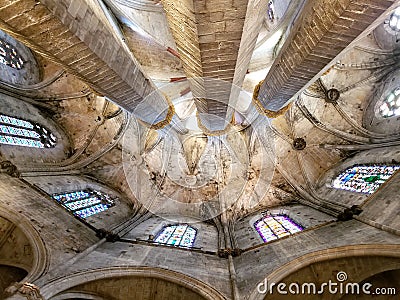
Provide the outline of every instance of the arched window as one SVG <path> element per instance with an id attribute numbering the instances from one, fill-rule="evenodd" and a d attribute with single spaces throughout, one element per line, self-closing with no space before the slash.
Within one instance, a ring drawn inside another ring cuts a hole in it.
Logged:
<path id="1" fill-rule="evenodd" d="M 299 232 L 303 230 L 303 227 L 295 222 L 287 216 L 283 214 L 277 215 L 267 215 L 260 219 L 255 222 L 254 225 L 255 228 L 261 237 L 265 241 L 263 242 L 268 242 Z"/>
<path id="2" fill-rule="evenodd" d="M 400 167 L 400 166 L 380 165 L 355 165 L 345 170 L 336 177 L 333 182 L 333 187 L 339 189 L 362 193 L 371 194 L 377 189 L 397 171 Z"/>
<path id="3" fill-rule="evenodd" d="M 11 117 L 6 115 L 0 114 L 0 143 L 5 144 L 22 146 L 40 148 L 53 148 L 56 144 L 56 137 L 48 130 L 44 127 L 39 124 L 29 121 L 23 120 L 19 118 Z"/>
<path id="4" fill-rule="evenodd" d="M 400 31 L 400 7 L 399 7 L 395 9 L 395 10 L 391 15 L 389 21 L 389 26 L 392 30 L 396 31 Z"/>
<path id="5" fill-rule="evenodd" d="M 164 227 L 158 234 L 154 241 L 157 243 L 162 244 L 174 246 L 185 247 L 192 247 L 194 243 L 197 233 L 196 229 L 186 224 L 177 224 L 173 225 L 169 225 Z"/>
<path id="6" fill-rule="evenodd" d="M 65 193 L 57 194 L 53 194 L 52 197 L 64 207 L 68 210 L 72 212 L 76 216 L 82 218 L 86 218 L 90 216 L 102 212 L 115 205 L 113 201 L 110 196 L 100 191 L 89 189 L 83 190 Z"/>
<path id="7" fill-rule="evenodd" d="M 19 70 L 23 68 L 24 62 L 22 58 L 14 47 L 10 44 L 0 39 L 0 63 L 11 67 L 15 69 Z"/>
<path id="8" fill-rule="evenodd" d="M 384 100 L 382 104 L 381 104 L 379 108 L 379 112 L 381 116 L 386 117 L 399 116 L 400 114 L 400 87 L 394 89 Z"/>

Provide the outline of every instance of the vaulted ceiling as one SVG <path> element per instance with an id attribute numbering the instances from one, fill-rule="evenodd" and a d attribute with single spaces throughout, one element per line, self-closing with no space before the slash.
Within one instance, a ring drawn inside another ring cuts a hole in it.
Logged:
<path id="1" fill-rule="evenodd" d="M 398 68 L 398 40 L 388 31 L 381 28 L 399 1 L 381 1 L 366 4 L 362 1 L 278 1 L 273 8 L 265 1 L 206 1 L 66 0 L 58 1 L 0 0 L 0 28 L 33 50 L 40 66 L 42 81 L 49 83 L 29 95 L 33 104 L 43 109 L 63 127 L 70 140 L 67 160 L 47 163 L 16 161 L 22 176 L 81 173 L 106 183 L 125 194 L 135 204 L 156 212 L 210 218 L 229 207 L 229 217 L 234 219 L 261 208 L 267 208 L 302 198 L 315 204 L 323 202 L 316 192 L 326 172 L 359 149 L 373 149 L 384 143 L 397 143 L 397 138 L 389 132 L 376 132 L 365 125 L 365 116 L 372 98 L 386 77 Z M 21 97 L 29 96 L 22 88 L 16 92 L 15 88 L 9 93 Z M 332 205 L 330 213 L 339 213 L 342 208 Z"/>
<path id="2" fill-rule="evenodd" d="M 397 93 L 400 80 L 400 0 L 220 0 L 0 0 L 0 40 L 8 41 L 26 59 L 24 68 L 18 72 L 0 63 L 0 112 L 42 124 L 57 136 L 57 147 L 41 149 L 0 145 L 0 282 L 0 293 L 36 292 L 49 299 L 147 299 L 186 298 L 227 299 L 262 299 L 264 295 L 257 295 L 257 285 L 266 278 L 289 283 L 303 277 L 317 283 L 329 280 L 337 270 L 346 271 L 357 282 L 371 279 L 374 284 L 387 281 L 398 287 L 398 263 L 399 207 L 397 199 L 400 174 L 396 174 L 373 195 L 344 191 L 332 187 L 333 179 L 347 167 L 357 164 L 400 164 L 400 116 L 384 117 L 381 109 L 389 94 Z M 51 194 L 97 188 L 111 196 L 116 205 L 87 219 L 74 218 L 72 212 L 64 209 Z M 257 233 L 255 223 L 268 213 L 285 214 L 305 230 L 268 242 Z M 157 239 L 168 222 L 195 223 L 196 243 L 192 248 L 158 244 Z M 396 7 L 399 16 L 395 26 L 392 16 Z"/>

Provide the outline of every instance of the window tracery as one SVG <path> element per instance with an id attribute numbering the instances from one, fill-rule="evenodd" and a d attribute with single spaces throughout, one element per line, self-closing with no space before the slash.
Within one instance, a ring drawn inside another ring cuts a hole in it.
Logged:
<path id="1" fill-rule="evenodd" d="M 18 118 L 0 114 L 0 143 L 4 144 L 20 146 L 39 148 L 54 148 L 57 142 L 57 138 L 47 129 L 43 126 L 37 123 L 30 121 L 25 120 Z"/>

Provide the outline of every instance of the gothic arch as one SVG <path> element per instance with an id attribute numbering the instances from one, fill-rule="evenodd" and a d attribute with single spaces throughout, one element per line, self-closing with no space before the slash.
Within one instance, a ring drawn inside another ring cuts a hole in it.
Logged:
<path id="1" fill-rule="evenodd" d="M 80 292 L 64 292 L 66 293 L 62 293 L 52 298 L 54 300 L 63 300 L 78 299 L 97 300 L 105 300 L 104 298 L 93 294 L 84 293 Z"/>
<path id="2" fill-rule="evenodd" d="M 278 283 L 290 275 L 298 271 L 315 263 L 320 262 L 328 261 L 341 258 L 362 257 L 373 256 L 386 257 L 396 259 L 400 259 L 400 249 L 399 245 L 390 244 L 386 245 L 376 244 L 370 245 L 352 245 L 339 247 L 312 252 L 297 258 L 285 264 L 268 275 L 261 281 L 257 285 L 264 281 Z M 257 286 L 253 290 L 248 299 L 251 300 L 264 300 L 265 295 L 258 292 Z M 376 273 L 387 271 L 383 265 L 381 270 L 376 270 Z"/>
<path id="3" fill-rule="evenodd" d="M 29 242 L 32 249 L 33 257 L 33 262 L 31 270 L 28 270 L 28 275 L 21 282 L 32 282 L 40 277 L 48 267 L 48 254 L 44 243 L 39 234 L 26 217 L 25 217 L 18 213 L 8 209 L 0 206 L 0 217 L 2 217 L 10 222 L 20 229 L 25 235 Z"/>
<path id="4" fill-rule="evenodd" d="M 215 300 L 222 300 L 226 299 L 222 294 L 213 288 L 199 280 L 177 272 L 159 268 L 145 267 L 110 267 L 76 273 L 53 281 L 40 289 L 42 296 L 46 299 L 59 299 L 53 297 L 69 289 L 87 282 L 103 279 L 109 279 L 119 277 L 146 277 L 160 279 L 177 284 L 193 291 L 206 299 Z"/>

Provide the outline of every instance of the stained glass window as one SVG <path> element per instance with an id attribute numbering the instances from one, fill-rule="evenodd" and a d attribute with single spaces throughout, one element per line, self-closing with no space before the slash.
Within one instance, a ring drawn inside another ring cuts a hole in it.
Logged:
<path id="1" fill-rule="evenodd" d="M 362 193 L 371 194 L 376 190 L 398 170 L 400 169 L 400 166 L 390 165 L 355 165 L 345 170 L 337 176 L 333 183 L 333 187 L 336 188 L 350 191 Z"/>
<path id="2" fill-rule="evenodd" d="M 380 106 L 379 109 L 381 116 L 386 117 L 399 116 L 400 114 L 400 87 L 398 87 L 395 89 L 388 95 Z"/>
<path id="3" fill-rule="evenodd" d="M 296 223 L 290 218 L 285 215 L 281 214 L 279 215 L 268 215 L 258 220 L 254 224 L 255 228 L 261 237 L 265 241 L 263 242 L 268 242 L 299 232 L 303 230 L 303 227 Z"/>
<path id="4" fill-rule="evenodd" d="M 0 63 L 11 67 L 15 69 L 19 70 L 23 68 L 24 62 L 22 58 L 14 47 L 8 43 L 0 39 Z"/>
<path id="5" fill-rule="evenodd" d="M 389 21 L 389 25 L 392 30 L 396 31 L 400 31 L 400 7 L 398 7 L 391 15 Z"/>
<path id="6" fill-rule="evenodd" d="M 267 12 L 269 20 L 272 22 L 273 22 L 275 18 L 274 5 L 273 0 L 269 0 L 268 4 L 268 8 Z"/>
<path id="7" fill-rule="evenodd" d="M 80 218 L 86 218 L 88 217 L 106 210 L 111 207 L 114 206 L 114 202 L 109 195 L 100 191 L 89 189 L 84 190 L 76 191 L 65 193 L 57 194 L 53 194 L 52 197 L 63 206 L 70 211 L 76 216 Z"/>
<path id="8" fill-rule="evenodd" d="M 194 243 L 196 237 L 197 231 L 196 229 L 186 224 L 176 224 L 174 225 L 165 226 L 158 234 L 155 240 L 156 243 L 174 246 L 185 247 L 192 247 Z"/>
<path id="9" fill-rule="evenodd" d="M 37 123 L 1 114 L 0 115 L 0 143 L 5 144 L 21 146 L 40 148 L 51 148 L 55 146 L 57 139 L 49 130 Z"/>

